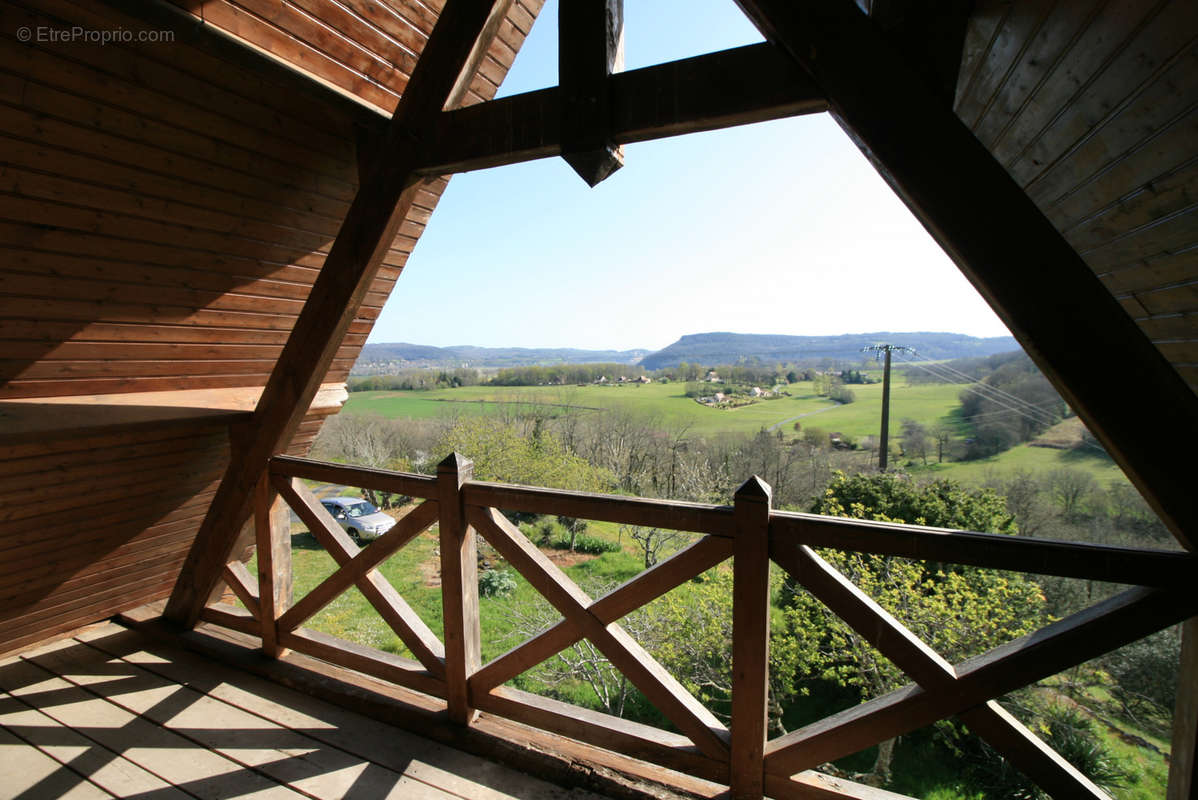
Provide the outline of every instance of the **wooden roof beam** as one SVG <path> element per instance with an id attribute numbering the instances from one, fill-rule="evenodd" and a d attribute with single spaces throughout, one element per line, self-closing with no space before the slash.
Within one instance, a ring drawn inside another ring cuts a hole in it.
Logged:
<path id="1" fill-rule="evenodd" d="M 765 42 L 611 75 L 606 78 L 611 106 L 610 142 L 625 144 L 824 111 L 829 105 L 810 77 L 779 49 Z M 421 167 L 422 174 L 437 175 L 492 167 L 562 155 L 562 90 L 555 86 L 442 113 L 437 120 L 426 163 Z"/>
<path id="2" fill-rule="evenodd" d="M 1085 263 L 1023 191 L 952 111 L 951 104 L 931 88 L 851 0 L 799 4 L 786 0 L 736 0 L 762 33 L 806 69 L 828 98 L 833 115 L 987 301 L 1098 438 L 1185 547 L 1192 550 L 1198 545 L 1198 507 L 1192 485 L 1192 455 L 1198 447 L 1198 399 Z M 1151 408 L 1151 426 L 1145 423 L 1144 412 Z M 1121 354 L 1117 365 L 1111 362 L 1110 353 Z M 1118 380 L 1109 379 L 1117 367 Z"/>
<path id="3" fill-rule="evenodd" d="M 167 618 L 193 628 L 220 576 L 244 521 L 249 517 L 255 487 L 267 468 L 270 457 L 282 451 L 298 427 L 376 275 L 383 258 L 411 206 L 420 181 L 415 169 L 421 162 L 420 150 L 433 122 L 447 104 L 459 102 L 469 81 L 458 78 L 480 49 L 486 50 L 511 0 L 447 0 L 386 131 L 384 148 L 367 172 L 291 334 L 259 400 L 243 441 L 234 448 L 233 456 L 190 551 L 166 609 Z"/>
<path id="4" fill-rule="evenodd" d="M 561 156 L 592 188 L 623 166 L 623 148 L 611 140 L 610 132 L 612 113 L 610 85 L 607 80 L 610 75 L 622 71 L 624 57 L 623 0 L 574 0 L 559 7 L 559 88 L 562 94 L 559 112 L 563 143 Z"/>

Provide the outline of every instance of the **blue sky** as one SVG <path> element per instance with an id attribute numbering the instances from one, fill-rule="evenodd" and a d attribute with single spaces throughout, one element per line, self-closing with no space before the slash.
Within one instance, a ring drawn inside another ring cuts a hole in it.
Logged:
<path id="1" fill-rule="evenodd" d="M 625 167 L 592 190 L 559 158 L 454 176 L 372 333 L 369 341 L 453 345 L 658 349 L 688 333 L 711 331 L 812 335 L 873 331 L 950 331 L 982 336 L 1006 335 L 1004 326 L 828 115 L 816 115 L 625 146 Z M 730 0 L 625 0 L 626 68 L 630 69 L 759 41 L 760 37 Z M 556 84 L 556 4 L 549 0 L 500 92 L 511 94 Z"/>

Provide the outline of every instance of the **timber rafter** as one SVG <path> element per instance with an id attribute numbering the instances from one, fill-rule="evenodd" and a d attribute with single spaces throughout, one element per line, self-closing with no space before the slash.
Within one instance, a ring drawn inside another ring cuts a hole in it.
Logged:
<path id="1" fill-rule="evenodd" d="M 828 99 L 832 114 L 990 305 L 1146 498 L 1180 542 L 1191 551 L 1198 545 L 1198 505 L 1185 475 L 1192 472 L 1189 455 L 1198 444 L 1198 398 L 1068 242 L 956 115 L 949 104 L 850 0 L 820 3 L 794 3 L 787 0 L 736 0 L 760 31 L 806 70 Z M 1155 429 L 1169 431 L 1169 437 L 1145 436 L 1141 420 L 1147 397 L 1152 399 Z M 1126 372 L 1117 383 L 1108 380 L 1110 352 L 1120 352 Z"/>
<path id="2" fill-rule="evenodd" d="M 510 1 L 449 0 L 443 9 L 387 129 L 379 156 L 368 170 L 301 313 L 262 394 L 248 428 L 245 447 L 229 465 L 186 560 L 166 610 L 168 617 L 188 627 L 193 626 L 220 577 L 241 526 L 250 513 L 254 489 L 271 456 L 281 451 L 297 429 L 371 285 L 389 247 L 412 204 L 421 179 L 418 174 L 420 142 L 426 140 L 432 122 L 447 104 L 454 105 L 464 96 L 466 82 L 458 78 L 481 50 L 485 51 Z"/>
<path id="3" fill-rule="evenodd" d="M 828 104 L 814 82 L 778 48 L 765 42 L 615 74 L 606 77 L 610 102 L 610 140 L 617 145 L 826 111 Z M 445 112 L 438 117 L 420 173 L 431 175 L 469 171 L 561 155 L 564 142 L 561 125 L 562 91 L 556 86 Z"/>

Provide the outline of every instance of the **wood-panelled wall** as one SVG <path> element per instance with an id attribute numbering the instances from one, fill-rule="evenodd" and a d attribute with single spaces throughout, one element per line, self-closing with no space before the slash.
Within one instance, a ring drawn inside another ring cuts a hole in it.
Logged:
<path id="1" fill-rule="evenodd" d="M 217 486 L 229 454 L 229 422 L 249 417 L 244 413 L 206 419 L 126 426 L 89 435 L 53 434 L 21 443 L 0 445 L 0 654 L 17 651 L 31 644 L 168 595 Z M 287 452 L 305 455 L 329 408 L 309 414 Z"/>
<path id="2" fill-rule="evenodd" d="M 0 653 L 15 650 L 168 593 L 228 457 L 228 433 L 220 422 L 201 425 L 181 424 L 79 438 L 73 437 L 0 448 L 5 473 L 0 478 Z"/>
<path id="3" fill-rule="evenodd" d="M 956 100 L 956 111 L 1084 258 L 1183 377 L 1198 391 L 1198 130 L 1198 5 L 1190 0 L 1094 0 L 1055 4 L 1018 0 L 980 0 L 969 26 Z M 1084 346 L 1085 330 L 1078 330 L 1079 346 Z M 1068 314 L 1067 299 L 1062 299 L 1062 314 Z"/>
<path id="4" fill-rule="evenodd" d="M 312 284 L 357 185 L 356 116 L 349 100 L 336 105 L 303 88 L 303 78 L 267 83 L 261 74 L 234 66 L 186 42 L 100 46 L 81 42 L 21 43 L 15 38 L 19 29 L 63 30 L 75 26 L 145 30 L 149 25 L 96 3 L 43 0 L 36 7 L 0 2 L 0 146 L 6 165 L 0 177 L 0 397 L 24 397 L 263 385 Z M 403 230 L 334 368 L 343 380 L 438 196 L 434 187 Z"/>
<path id="5" fill-rule="evenodd" d="M 11 400 L 80 396 L 82 402 L 54 406 L 63 430 L 31 436 L 0 409 L 0 652 L 7 652 L 168 594 L 229 458 L 230 426 L 248 417 L 244 410 L 213 417 L 181 411 L 174 421 L 105 427 L 83 396 L 264 386 L 357 189 L 362 142 L 370 143 L 388 117 L 360 100 L 391 109 L 440 4 L 410 4 L 424 14 L 406 34 L 394 9 L 379 3 L 185 3 L 211 26 L 161 0 L 0 0 L 0 398 Z M 325 381 L 342 383 L 445 185 L 441 179 L 426 186 L 396 240 Z M 517 4 L 506 29 L 474 83 L 474 100 L 491 97 L 532 21 L 526 6 Z M 353 18 L 352 35 L 365 37 L 372 27 L 391 67 L 354 62 L 335 70 L 314 48 L 348 60 L 365 52 L 327 29 Z M 77 26 L 87 30 L 172 31 L 175 41 L 98 43 L 48 40 Z M 295 65 L 358 95 L 358 100 L 213 29 L 217 24 L 271 51 L 286 40 Z M 303 455 L 334 405 L 310 413 L 287 450 Z M 313 13 L 344 16 L 318 22 Z"/>
<path id="6" fill-rule="evenodd" d="M 231 33 L 316 76 L 390 113 L 402 91 L 443 5 L 445 0 L 342 0 L 336 4 L 326 0 L 170 0 L 206 22 Z M 476 73 L 463 104 L 468 105 L 493 98 L 545 0 L 512 0 L 505 18 Z"/>

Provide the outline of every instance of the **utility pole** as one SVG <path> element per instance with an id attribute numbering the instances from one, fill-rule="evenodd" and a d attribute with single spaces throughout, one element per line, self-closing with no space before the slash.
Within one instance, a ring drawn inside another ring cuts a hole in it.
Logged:
<path id="1" fill-rule="evenodd" d="M 882 401 L 879 464 L 880 471 L 886 471 L 888 462 L 888 436 L 891 360 L 894 351 L 915 353 L 914 349 L 909 347 L 887 344 L 880 344 L 862 348 L 863 351 L 873 351 L 878 359 L 884 358 L 883 393 Z"/>

